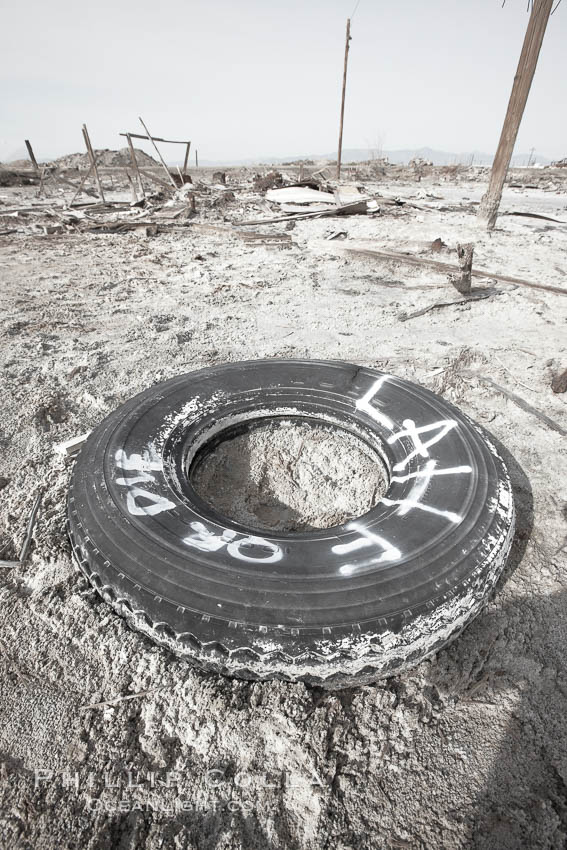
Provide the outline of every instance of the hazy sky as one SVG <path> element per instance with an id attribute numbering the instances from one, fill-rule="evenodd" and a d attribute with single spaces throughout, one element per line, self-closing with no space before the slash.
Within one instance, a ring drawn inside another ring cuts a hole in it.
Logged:
<path id="1" fill-rule="evenodd" d="M 83 149 L 80 125 L 86 121 L 95 148 L 124 146 L 118 131 L 139 131 L 138 115 L 142 115 L 152 133 L 169 138 L 191 138 L 202 159 L 233 159 L 330 152 L 336 149 L 346 18 L 352 13 L 356 0 L 98 0 L 89 5 L 72 0 L 31 0 L 3 5 L 0 58 L 0 160 L 22 149 L 24 138 L 30 138 L 39 157 L 54 156 Z M 528 18 L 525 0 L 471 0 L 405 0 L 361 0 L 353 19 L 343 146 L 392 149 L 428 146 L 456 153 L 474 149 L 490 153 L 495 151 Z M 532 148 L 551 157 L 567 156 L 567 2 L 551 17 L 516 147 L 518 153 Z M 169 150 L 172 160 L 179 157 L 181 151 Z"/>

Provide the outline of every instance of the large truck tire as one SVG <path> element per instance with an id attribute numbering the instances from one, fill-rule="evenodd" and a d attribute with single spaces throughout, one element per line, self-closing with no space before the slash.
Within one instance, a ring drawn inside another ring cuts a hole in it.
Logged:
<path id="1" fill-rule="evenodd" d="M 510 480 L 505 464 L 486 431 L 449 403 L 418 385 L 370 369 L 336 361 L 264 360 L 228 364 L 181 375 L 144 391 L 109 415 L 91 434 L 76 461 L 68 498 L 68 530 L 77 565 L 106 601 L 135 628 L 204 669 L 250 679 L 282 678 L 332 688 L 350 686 L 398 673 L 442 648 L 476 615 L 495 586 L 509 552 L 514 532 L 514 506 Z M 307 421 L 348 431 L 363 440 L 387 469 L 389 482 L 385 496 L 365 515 L 335 527 L 299 533 L 265 532 L 240 525 L 219 513 L 199 496 L 191 483 L 191 471 L 218 442 L 272 418 Z"/>

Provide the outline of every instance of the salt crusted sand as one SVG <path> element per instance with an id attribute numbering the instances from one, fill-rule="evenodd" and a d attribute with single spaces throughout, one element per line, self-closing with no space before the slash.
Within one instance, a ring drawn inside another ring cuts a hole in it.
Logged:
<path id="1" fill-rule="evenodd" d="M 0 845 L 7 848 L 133 848 L 282 848 L 314 850 L 320 848 L 562 848 L 567 840 L 567 562 L 567 463 L 565 438 L 484 380 L 489 378 L 566 428 L 567 399 L 550 391 L 552 374 L 567 367 L 567 297 L 498 283 L 492 298 L 438 309 L 402 323 L 399 314 L 460 297 L 441 275 L 352 257 L 344 249 L 355 246 L 419 251 L 438 236 L 453 250 L 457 242 L 475 242 L 475 266 L 567 288 L 567 227 L 542 220 L 503 216 L 491 236 L 481 229 L 471 211 L 435 209 L 479 198 L 484 187 L 477 182 L 452 184 L 431 178 L 416 182 L 368 185 L 369 190 L 401 195 L 424 207 L 401 215 L 357 216 L 297 222 L 289 248 L 252 244 L 219 232 L 92 234 L 40 235 L 23 230 L 0 238 L 2 396 L 0 408 L 1 475 L 10 480 L 0 494 L 1 558 L 16 558 L 37 488 L 46 488 L 30 558 L 24 567 L 0 570 L 0 734 L 1 788 Z M 333 694 L 281 682 L 254 684 L 201 674 L 132 631 L 89 588 L 73 566 L 64 528 L 66 490 L 73 461 L 54 453 L 55 444 L 89 430 L 124 400 L 151 384 L 189 370 L 226 361 L 275 356 L 341 359 L 382 369 L 432 388 L 484 425 L 508 450 L 519 515 L 513 555 L 492 602 L 452 646 L 404 676 Z M 507 189 L 502 208 L 533 211 L 567 220 L 567 193 Z M 236 221 L 269 214 L 242 209 L 238 196 L 217 216 Z M 31 188 L 0 190 L 0 201 L 9 207 L 34 196 Z M 269 225 L 264 232 L 283 232 L 283 225 Z M 455 253 L 433 258 L 454 262 Z M 347 239 L 326 239 L 343 230 Z"/>

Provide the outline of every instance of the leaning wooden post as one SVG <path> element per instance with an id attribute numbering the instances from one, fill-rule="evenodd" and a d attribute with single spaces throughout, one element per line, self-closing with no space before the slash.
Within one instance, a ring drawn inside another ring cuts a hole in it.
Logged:
<path id="1" fill-rule="evenodd" d="M 177 185 L 168 168 L 154 140 L 150 134 L 148 129 L 144 123 L 141 117 L 139 117 L 140 122 L 144 129 L 155 150 L 158 155 L 165 172 L 166 172 L 168 179 L 174 189 L 177 189 Z"/>
<path id="2" fill-rule="evenodd" d="M 195 165 L 197 169 L 198 167 L 198 151 L 196 148 L 195 153 Z"/>
<path id="3" fill-rule="evenodd" d="M 133 179 L 127 169 L 124 169 L 130 186 L 132 198 L 132 204 L 138 204 L 138 199 Z"/>
<path id="4" fill-rule="evenodd" d="M 190 152 L 191 142 L 188 142 L 186 148 L 184 163 L 182 173 L 184 177 L 187 173 L 187 169 L 189 157 Z"/>
<path id="5" fill-rule="evenodd" d="M 132 163 L 137 179 L 138 184 L 140 193 L 142 198 L 145 199 L 146 196 L 139 168 L 136 157 L 135 152 L 130 134 L 126 134 Z"/>
<path id="6" fill-rule="evenodd" d="M 92 169 L 94 170 L 95 178 L 101 199 L 103 203 L 106 203 L 99 174 L 93 149 L 91 143 L 86 124 L 83 124 L 82 130 Z"/>
<path id="7" fill-rule="evenodd" d="M 42 193 L 47 199 L 47 193 L 45 192 L 45 188 L 44 184 L 46 173 L 46 166 L 44 165 L 41 170 L 39 187 L 37 196 L 38 198 L 42 196 Z"/>
<path id="8" fill-rule="evenodd" d="M 349 47 L 349 43 L 351 39 L 350 32 L 350 18 L 347 19 L 346 32 L 346 39 L 344 61 L 344 65 L 342 91 L 339 136 L 337 162 L 337 170 L 336 175 L 338 181 L 340 179 L 341 165 L 342 149 L 343 129 L 344 113 L 346 86 L 348 59 Z"/>
<path id="9" fill-rule="evenodd" d="M 93 166 L 92 161 L 89 168 L 83 177 L 78 188 L 69 205 L 71 208 L 76 199 L 80 194 L 83 190 L 83 187 L 89 178 L 93 170 Z"/>
<path id="10" fill-rule="evenodd" d="M 40 170 L 33 151 L 30 141 L 26 139 L 25 142 L 29 157 L 32 163 L 35 173 L 40 177 Z"/>
<path id="11" fill-rule="evenodd" d="M 504 184 L 524 110 L 535 71 L 541 47 L 554 0 L 533 0 L 532 11 L 530 16 L 503 126 L 491 173 L 488 189 L 481 201 L 478 213 L 479 219 L 485 222 L 488 230 L 492 230 L 496 222 Z"/>

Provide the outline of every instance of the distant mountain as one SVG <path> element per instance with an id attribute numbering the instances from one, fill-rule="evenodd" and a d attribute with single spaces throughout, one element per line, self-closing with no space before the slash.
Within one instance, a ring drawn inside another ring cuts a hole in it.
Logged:
<path id="1" fill-rule="evenodd" d="M 437 150 L 428 147 L 379 151 L 366 148 L 358 149 L 343 149 L 342 159 L 343 163 L 365 161 L 385 156 L 392 164 L 407 164 L 413 157 L 419 157 L 431 162 L 435 165 L 450 165 L 457 164 L 491 166 L 494 155 L 476 151 L 457 153 Z M 336 161 L 336 151 L 329 153 L 291 155 L 284 157 L 261 157 L 241 159 L 199 160 L 201 166 L 234 166 L 279 165 L 300 160 L 310 160 L 315 162 Z M 511 162 L 513 166 L 524 166 L 531 162 L 532 164 L 547 165 L 551 164 L 551 159 L 536 151 L 532 153 L 520 153 L 513 156 Z M 28 159 L 27 150 L 23 146 L 3 159 L 5 163 Z M 52 162 L 56 157 L 43 156 L 40 151 L 34 151 L 39 162 Z M 169 162 L 170 165 L 183 165 L 183 159 Z M 164 154 L 168 153 L 164 148 Z M 190 162 L 190 168 L 194 163 Z"/>
<path id="2" fill-rule="evenodd" d="M 387 157 L 392 164 L 407 164 L 413 157 L 419 157 L 431 162 L 435 165 L 471 164 L 486 166 L 492 165 L 494 155 L 476 151 L 456 153 L 436 150 L 428 147 L 421 148 L 379 151 L 368 149 L 343 149 L 342 156 L 342 163 L 367 161 L 374 158 Z M 336 150 L 332 153 L 291 155 L 284 157 L 265 157 L 237 160 L 200 160 L 200 164 L 204 166 L 245 166 L 274 164 L 279 165 L 300 160 L 310 160 L 315 162 L 336 161 Z M 511 162 L 512 166 L 526 166 L 530 160 L 532 164 L 547 165 L 551 164 L 551 160 L 547 157 L 536 152 L 513 155 Z M 174 164 L 183 164 L 181 160 Z"/>

